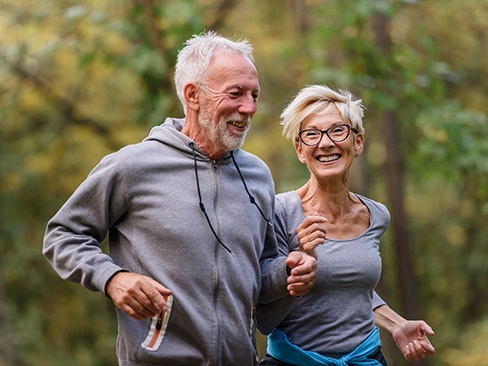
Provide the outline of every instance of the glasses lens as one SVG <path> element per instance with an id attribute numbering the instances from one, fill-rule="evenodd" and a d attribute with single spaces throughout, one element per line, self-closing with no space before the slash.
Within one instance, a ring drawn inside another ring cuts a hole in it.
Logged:
<path id="1" fill-rule="evenodd" d="M 332 127 L 324 131 L 319 130 L 315 129 L 309 129 L 299 132 L 299 137 L 303 143 L 309 146 L 314 146 L 318 144 L 321 140 L 323 133 L 326 133 L 329 138 L 334 142 L 341 142 L 345 140 L 349 135 L 351 127 L 346 124 L 340 124 Z"/>
<path id="2" fill-rule="evenodd" d="M 332 127 L 328 130 L 328 134 L 330 138 L 334 141 L 338 142 L 342 141 L 348 137 L 349 131 L 348 125 L 340 125 Z"/>
<path id="3" fill-rule="evenodd" d="M 300 133 L 300 137 L 302 141 L 303 142 L 307 145 L 312 146 L 318 144 L 320 140 L 322 135 L 321 131 L 313 129 L 309 129 L 311 130 L 305 130 Z"/>

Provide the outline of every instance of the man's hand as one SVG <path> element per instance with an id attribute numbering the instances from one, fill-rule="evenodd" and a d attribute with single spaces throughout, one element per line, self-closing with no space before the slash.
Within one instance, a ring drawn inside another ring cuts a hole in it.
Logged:
<path id="1" fill-rule="evenodd" d="M 434 332 L 430 326 L 423 321 L 419 320 L 420 321 L 407 321 L 401 324 L 392 334 L 395 341 L 407 361 L 417 361 L 435 353 L 435 349 L 426 335 L 433 336 Z"/>
<path id="2" fill-rule="evenodd" d="M 298 251 L 292 251 L 286 260 L 286 265 L 291 268 L 291 273 L 287 280 L 288 284 L 287 289 L 292 296 L 304 296 L 313 286 L 317 277 L 317 260 L 313 257 L 305 253 Z"/>
<path id="3" fill-rule="evenodd" d="M 134 319 L 139 320 L 154 316 L 163 312 L 167 311 L 168 307 L 164 297 L 172 294 L 171 291 L 149 277 L 134 273 L 128 272 L 118 272 L 108 282 L 106 286 L 106 293 L 112 300 L 114 304 Z"/>
<path id="4" fill-rule="evenodd" d="M 326 238 L 326 225 L 327 219 L 315 213 L 314 215 L 306 217 L 303 221 L 297 228 L 297 235 L 299 243 L 300 250 L 316 258 L 317 258 L 316 250 L 315 250 L 317 246 L 323 244 Z"/>

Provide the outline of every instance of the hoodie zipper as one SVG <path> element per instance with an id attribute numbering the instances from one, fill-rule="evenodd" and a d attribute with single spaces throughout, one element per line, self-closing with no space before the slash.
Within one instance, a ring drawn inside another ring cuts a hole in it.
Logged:
<path id="1" fill-rule="evenodd" d="M 218 300 L 219 295 L 220 283 L 220 277 L 219 252 L 221 248 L 218 242 L 215 247 L 214 253 L 215 265 L 215 281 L 214 302 L 216 329 L 216 338 L 215 357 L 216 365 L 220 364 L 220 351 L 221 333 L 220 328 Z M 218 212 L 218 166 L 215 161 L 212 160 L 212 168 L 213 180 L 215 189 L 214 194 L 214 205 L 216 213 L 216 217 L 219 217 Z M 216 231 L 219 232 L 219 224 L 217 220 L 216 225 Z"/>
<path id="2" fill-rule="evenodd" d="M 150 348 L 154 348 L 156 342 L 158 337 L 159 337 L 161 331 L 163 319 L 163 312 L 161 312 L 158 319 L 155 328 L 156 326 L 156 330 L 148 346 Z"/>
<path id="3" fill-rule="evenodd" d="M 153 318 L 150 329 L 149 333 L 142 345 L 142 347 L 151 351 L 156 351 L 159 347 L 166 332 L 166 329 L 168 324 L 172 306 L 173 296 L 169 295 L 170 296 L 164 296 L 165 301 L 166 301 L 169 309 L 165 312 L 161 312 L 158 316 Z"/>

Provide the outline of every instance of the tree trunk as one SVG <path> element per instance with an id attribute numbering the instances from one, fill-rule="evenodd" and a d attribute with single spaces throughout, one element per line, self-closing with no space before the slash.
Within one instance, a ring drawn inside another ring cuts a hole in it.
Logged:
<path id="1" fill-rule="evenodd" d="M 392 216 L 391 225 L 393 245 L 395 252 L 395 264 L 397 280 L 399 291 L 401 308 L 397 311 L 407 319 L 420 319 L 420 315 L 415 272 L 414 273 L 408 218 L 405 210 L 404 165 L 404 158 L 399 137 L 400 125 L 395 110 L 388 109 L 382 113 L 380 123 L 385 134 L 386 160 L 386 167 L 387 191 L 389 199 L 389 208 Z M 376 44 L 386 59 L 392 59 L 391 42 L 389 27 L 389 21 L 384 14 L 377 13 L 374 19 Z M 390 362 L 391 366 L 407 362 L 400 360 L 400 356 L 396 362 Z M 394 77 L 391 73 L 386 72 L 384 77 L 389 78 Z M 425 360 L 417 364 L 426 366 L 429 362 Z M 394 91 L 386 89 L 385 93 L 394 93 Z"/>
<path id="2" fill-rule="evenodd" d="M 11 336 L 11 330 L 10 319 L 8 311 L 8 307 L 6 302 L 5 289 L 2 272 L 0 272 L 0 365 L 5 366 L 13 366 L 13 358 Z"/>
<path id="3" fill-rule="evenodd" d="M 386 165 L 388 188 L 387 186 L 392 218 L 391 227 L 393 231 L 393 236 L 398 283 L 400 288 L 400 296 L 403 315 L 407 318 L 412 319 L 419 319 L 419 308 L 417 295 L 416 278 L 413 267 L 410 235 L 408 225 L 408 220 L 404 204 L 404 179 L 403 156 L 400 147 L 400 143 L 398 135 L 399 128 L 394 111 L 386 111 L 384 114 L 383 126 L 384 124 L 386 150 L 387 152 Z"/>

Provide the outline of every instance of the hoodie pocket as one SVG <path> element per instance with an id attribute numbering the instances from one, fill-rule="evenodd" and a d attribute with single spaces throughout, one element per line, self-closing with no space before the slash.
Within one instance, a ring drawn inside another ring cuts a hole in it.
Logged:
<path id="1" fill-rule="evenodd" d="M 253 304 L 251 308 L 251 313 L 249 329 L 249 335 L 250 339 L 254 339 L 255 331 L 255 320 L 256 310 L 254 304 Z"/>
<path id="2" fill-rule="evenodd" d="M 166 312 L 162 312 L 154 317 L 152 319 L 151 325 L 148 334 L 146 338 L 142 344 L 142 347 L 150 351 L 154 351 L 158 350 L 161 343 L 165 335 L 171 312 L 173 301 L 173 295 L 164 296 L 168 306 L 168 310 Z"/>
<path id="3" fill-rule="evenodd" d="M 256 363 L 259 361 L 259 357 L 258 352 L 256 341 L 256 324 L 255 320 L 256 314 L 256 310 L 254 304 L 253 304 L 251 308 L 251 313 L 249 329 L 249 339 L 252 345 L 254 356 Z"/>

